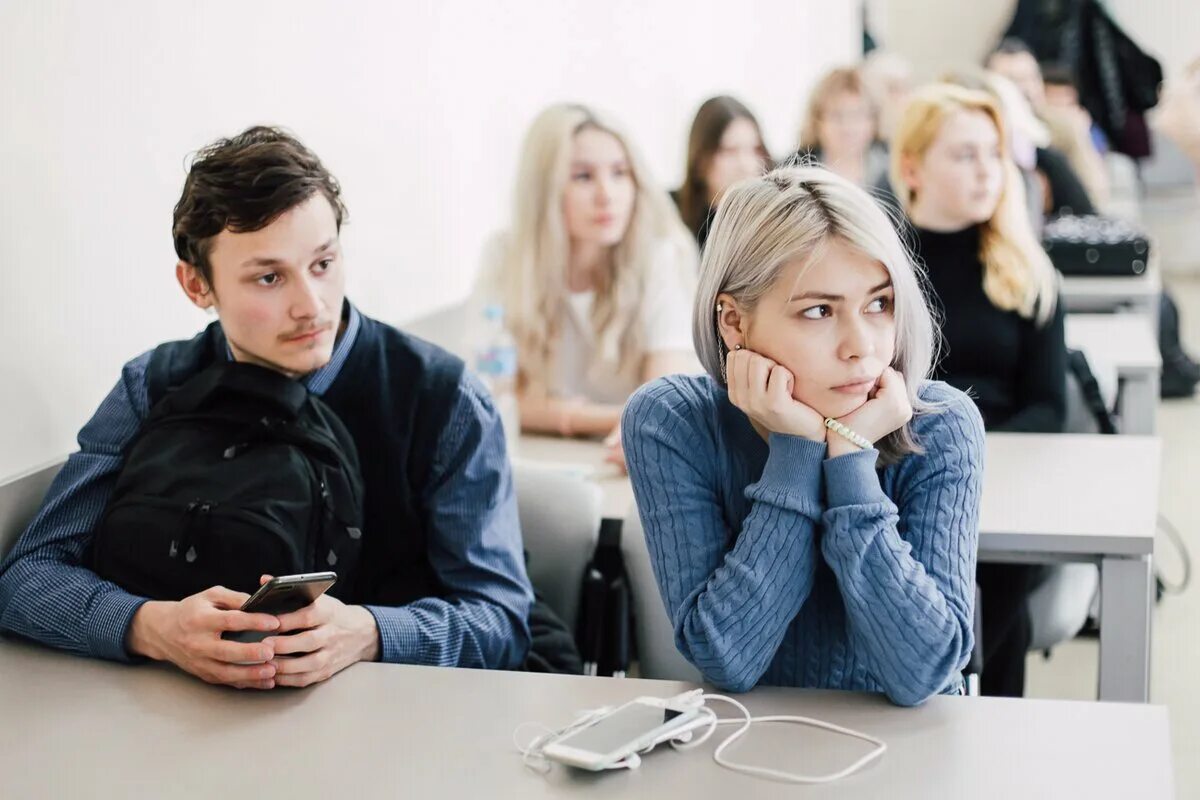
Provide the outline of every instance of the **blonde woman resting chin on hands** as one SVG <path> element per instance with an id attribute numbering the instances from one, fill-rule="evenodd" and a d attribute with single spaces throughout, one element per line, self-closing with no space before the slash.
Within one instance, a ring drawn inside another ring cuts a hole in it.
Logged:
<path id="1" fill-rule="evenodd" d="M 693 321 L 693 338 L 707 376 L 659 378 L 636 392 L 621 421 L 625 452 L 654 570 L 680 652 L 714 684 L 737 692 L 765 684 L 876 691 L 905 706 L 961 689 L 960 671 L 971 652 L 983 430 L 979 413 L 966 395 L 928 377 L 935 354 L 935 330 L 916 271 L 888 218 L 870 196 L 848 181 L 818 167 L 786 167 L 736 185 L 721 200 L 704 255 Z"/>

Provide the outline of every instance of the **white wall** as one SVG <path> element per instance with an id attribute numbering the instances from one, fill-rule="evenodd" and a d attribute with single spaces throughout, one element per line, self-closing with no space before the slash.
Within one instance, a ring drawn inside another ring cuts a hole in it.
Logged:
<path id="1" fill-rule="evenodd" d="M 504 224 L 518 143 L 533 113 L 551 101 L 570 99 L 599 104 L 623 119 L 666 182 L 681 176 L 685 135 L 696 105 L 712 93 L 733 92 L 758 111 L 770 144 L 779 152 L 794 139 L 803 94 L 823 69 L 856 58 L 860 33 L 856 4 L 797 0 L 636 2 L 632 0 L 526 0 L 522 2 L 179 2 L 0 2 L 0 342 L 0 477 L 72 449 L 74 434 L 115 381 L 123 361 L 165 339 L 188 336 L 205 322 L 174 286 L 170 218 L 182 184 L 185 155 L 214 138 L 259 122 L 287 125 L 315 149 L 343 183 L 351 221 L 343 236 L 351 271 L 350 294 L 369 314 L 391 321 L 410 318 L 465 295 L 486 233 Z"/>

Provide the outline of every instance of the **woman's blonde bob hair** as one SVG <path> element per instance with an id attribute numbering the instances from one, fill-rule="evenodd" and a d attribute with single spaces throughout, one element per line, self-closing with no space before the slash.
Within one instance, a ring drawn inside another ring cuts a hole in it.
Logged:
<path id="1" fill-rule="evenodd" d="M 693 287 L 698 256 L 694 239 L 682 223 L 667 193 L 654 182 L 645 160 L 616 123 L 593 110 L 577 104 L 555 104 L 537 115 L 525 137 L 517 171 L 511 227 L 502 242 L 494 292 L 503 300 L 507 324 L 516 339 L 522 386 L 541 392 L 547 391 L 564 320 L 570 244 L 563 213 L 563 193 L 568 182 L 573 139 L 582 130 L 595 129 L 614 136 L 624 149 L 636 188 L 631 220 L 622 240 L 614 247 L 609 269 L 599 276 L 591 318 L 595 336 L 597 360 L 589 368 L 594 371 L 603 367 L 611 374 L 637 377 L 645 351 L 638 318 L 649 269 L 678 269 L 682 286 Z"/>
<path id="2" fill-rule="evenodd" d="M 949 116 L 960 111 L 982 112 L 988 116 L 996 127 L 1004 170 L 1000 199 L 992 217 L 981 224 L 979 257 L 984 267 L 983 290 L 993 305 L 1002 310 L 1014 311 L 1043 325 L 1053 316 L 1057 298 L 1057 274 L 1034 234 L 1026 206 L 1023 183 L 1017 168 L 1011 159 L 1009 141 L 1000 107 L 990 94 L 949 84 L 935 84 L 920 89 L 913 94 L 900 119 L 891 143 L 890 180 L 905 213 L 911 215 L 916 193 L 904 179 L 905 165 L 923 159 Z"/>
<path id="3" fill-rule="evenodd" d="M 749 312 L 775 283 L 785 265 L 802 258 L 810 263 L 821 256 L 824 244 L 836 237 L 882 265 L 891 277 L 895 298 L 896 343 L 891 366 L 904 375 L 914 415 L 932 412 L 938 407 L 921 399 L 919 389 L 929 375 L 937 353 L 937 335 L 923 289 L 923 277 L 915 266 L 888 215 L 866 191 L 828 170 L 817 166 L 785 166 L 760 177 L 740 182 L 729 189 L 720 202 L 703 255 L 693 318 L 693 339 L 700 361 L 711 377 L 724 387 L 723 364 L 728 353 L 718 331 L 717 296 L 726 292 Z M 896 461 L 908 454 L 922 452 L 909 423 L 879 442 L 878 448 L 885 464 Z"/>

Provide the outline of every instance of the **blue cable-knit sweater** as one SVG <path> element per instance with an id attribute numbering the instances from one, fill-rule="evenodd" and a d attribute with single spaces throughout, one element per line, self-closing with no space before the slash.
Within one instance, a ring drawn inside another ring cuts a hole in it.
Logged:
<path id="1" fill-rule="evenodd" d="M 625 453 L 655 575 L 674 627 L 676 647 L 709 681 L 727 690 L 744 691 L 761 684 L 884 692 L 895 704 L 914 705 L 937 693 L 957 691 L 973 645 L 973 610 L 984 431 L 979 413 L 967 395 L 940 382 L 926 382 L 919 394 L 942 409 L 917 416 L 912 425 L 925 452 L 877 470 L 874 449 L 827 460 L 825 444 L 774 432 L 765 442 L 712 378 L 672 376 L 645 385 L 629 401 L 622 424 Z"/>

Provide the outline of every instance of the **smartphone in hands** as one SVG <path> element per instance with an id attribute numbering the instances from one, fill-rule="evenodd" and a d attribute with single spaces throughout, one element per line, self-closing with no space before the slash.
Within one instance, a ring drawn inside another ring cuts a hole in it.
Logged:
<path id="1" fill-rule="evenodd" d="M 263 613 L 278 616 L 299 610 L 311 604 L 336 583 L 337 575 L 333 572 L 318 572 L 274 577 L 258 589 L 243 605 L 240 610 L 249 613 Z M 256 643 L 276 633 L 262 631 L 227 631 L 222 634 L 223 639 L 245 643 Z"/>

